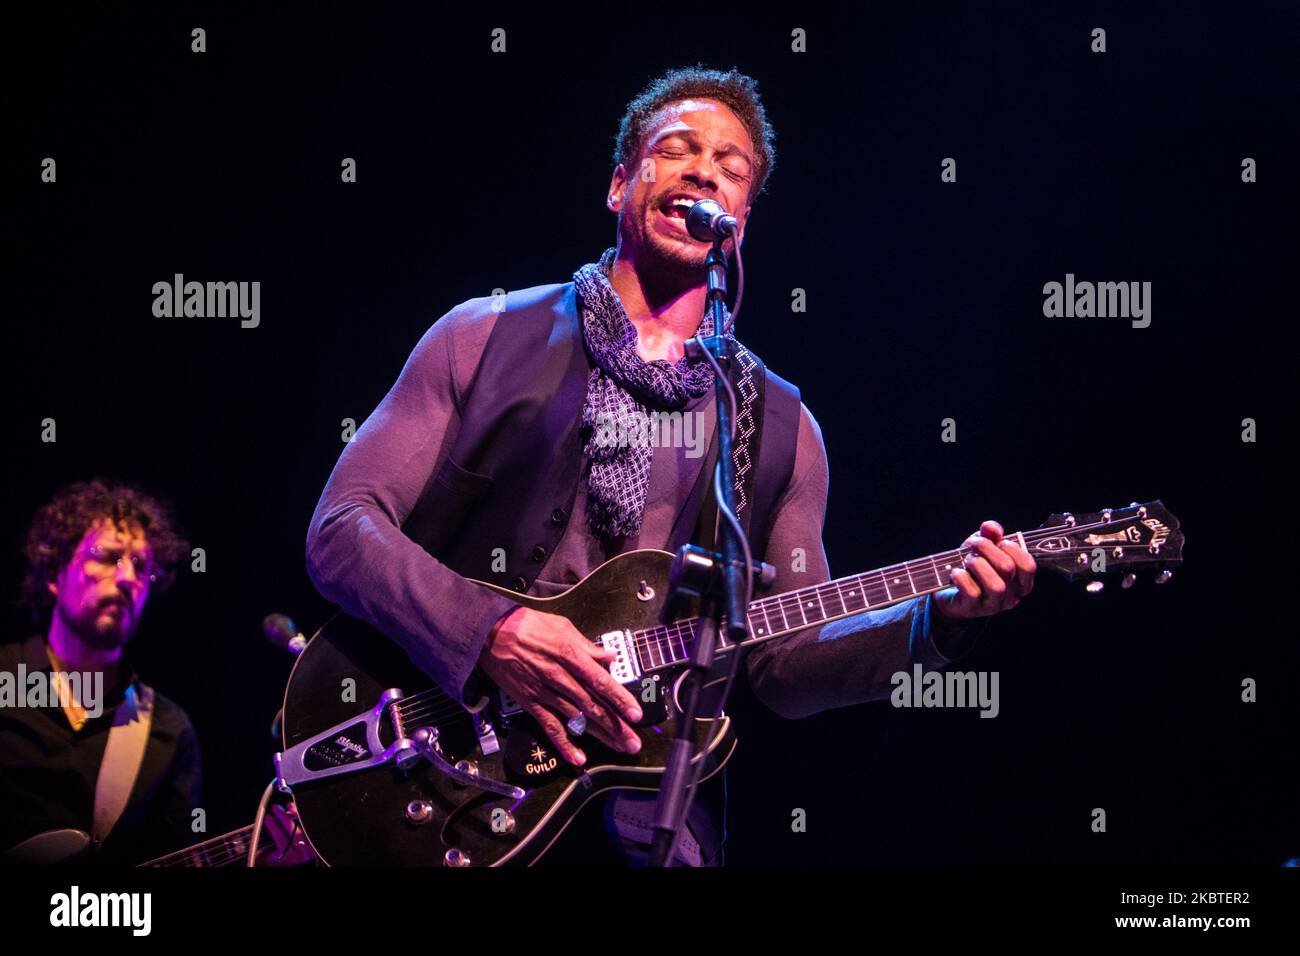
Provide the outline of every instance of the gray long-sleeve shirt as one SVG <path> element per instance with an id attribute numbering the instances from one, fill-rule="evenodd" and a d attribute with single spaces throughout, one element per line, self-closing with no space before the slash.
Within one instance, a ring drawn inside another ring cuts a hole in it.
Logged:
<path id="1" fill-rule="evenodd" d="M 418 342 L 395 385 L 345 448 L 315 509 L 307 540 L 307 570 L 316 587 L 327 598 L 390 635 L 452 696 L 464 700 L 486 637 L 495 622 L 515 606 L 511 600 L 454 574 L 399 530 L 434 472 L 455 444 L 464 401 L 497 316 L 488 297 L 464 302 L 437 321 Z M 934 614 L 932 598 L 923 596 L 762 643 L 750 649 L 746 662 L 752 692 L 779 715 L 792 718 L 889 696 L 893 674 L 917 663 L 938 668 L 967 652 L 982 628 L 950 627 Z M 655 447 L 643 522 L 637 536 L 606 543 L 590 530 L 585 513 L 585 482 L 580 482 L 572 520 L 529 593 L 548 597 L 571 586 L 613 554 L 637 548 L 663 547 L 703 463 L 716 418 L 710 392 L 687 405 L 703 430 L 696 447 Z M 827 461 L 819 425 L 803 406 L 792 476 L 778 503 L 764 559 L 778 569 L 772 595 L 831 580 L 822 539 L 829 480 Z"/>

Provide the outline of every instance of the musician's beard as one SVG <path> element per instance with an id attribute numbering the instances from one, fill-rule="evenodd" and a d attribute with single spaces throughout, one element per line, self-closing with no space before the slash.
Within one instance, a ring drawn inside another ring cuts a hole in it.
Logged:
<path id="1" fill-rule="evenodd" d="M 124 646 L 134 633 L 136 626 L 135 608 L 128 602 L 122 605 L 118 614 L 104 614 L 106 602 L 99 602 L 92 608 L 71 615 L 61 604 L 56 610 L 63 625 L 84 645 L 103 651 L 113 650 Z"/>
<path id="2" fill-rule="evenodd" d="M 647 200 L 645 205 L 636 217 L 630 217 L 625 227 L 630 233 L 623 238 L 636 250 L 637 271 L 644 278 L 649 279 L 651 284 L 672 287 L 687 287 L 705 282 L 705 263 L 710 250 L 710 245 L 663 235 L 652 226 L 653 217 L 658 215 L 658 205 Z"/>

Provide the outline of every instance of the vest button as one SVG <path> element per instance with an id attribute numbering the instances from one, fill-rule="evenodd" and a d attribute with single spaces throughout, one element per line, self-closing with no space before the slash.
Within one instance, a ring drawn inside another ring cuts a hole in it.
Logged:
<path id="1" fill-rule="evenodd" d="M 558 526 L 563 524 L 567 516 L 565 510 L 561 508 L 557 508 L 552 512 L 551 520 L 553 524 Z"/>
<path id="2" fill-rule="evenodd" d="M 540 562 L 544 560 L 546 556 L 546 549 L 539 545 L 535 547 L 531 553 L 531 559 L 535 562 Z"/>
<path id="3" fill-rule="evenodd" d="M 527 582 L 525 578 L 521 576 L 517 576 L 511 584 L 512 589 L 522 593 L 527 589 Z"/>

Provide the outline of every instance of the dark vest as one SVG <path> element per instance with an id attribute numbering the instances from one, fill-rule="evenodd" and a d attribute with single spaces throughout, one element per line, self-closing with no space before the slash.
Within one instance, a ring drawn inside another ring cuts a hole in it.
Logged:
<path id="1" fill-rule="evenodd" d="M 585 466 L 579 423 L 592 364 L 583 341 L 573 282 L 508 293 L 460 411 L 463 423 L 446 462 L 433 474 L 403 528 L 406 534 L 459 575 L 526 592 L 560 541 L 568 520 L 588 520 L 571 512 Z M 765 374 L 762 428 L 749 529 L 754 557 L 764 556 L 775 508 L 792 475 L 801 412 L 798 389 L 768 370 Z M 672 551 L 691 540 L 717 452 L 715 435 L 688 504 L 676 522 L 666 550 Z M 492 570 L 497 548 L 505 550 L 504 571 Z"/>

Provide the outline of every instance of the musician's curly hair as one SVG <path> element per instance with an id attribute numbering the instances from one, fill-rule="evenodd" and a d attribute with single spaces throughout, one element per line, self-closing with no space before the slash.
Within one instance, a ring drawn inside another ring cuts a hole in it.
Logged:
<path id="1" fill-rule="evenodd" d="M 752 199 L 763 191 L 776 162 L 775 135 L 757 91 L 757 80 L 735 70 L 723 72 L 698 66 L 673 69 L 654 80 L 628 104 L 617 134 L 613 155 L 614 162 L 632 171 L 642 144 L 654 118 L 666 104 L 683 99 L 715 99 L 726 105 L 744 125 L 756 150 L 754 175 L 747 198 Z"/>
<path id="2" fill-rule="evenodd" d="M 174 582 L 176 566 L 188 552 L 189 546 L 178 530 L 169 507 L 134 485 L 112 479 L 98 478 L 85 482 L 77 482 L 62 489 L 36 513 L 27 535 L 25 551 L 29 569 L 22 586 L 23 599 L 35 624 L 47 623 L 55 602 L 47 587 L 71 561 L 78 545 L 90 529 L 104 519 L 110 519 L 115 525 L 138 526 L 146 537 L 160 576 L 153 586 L 160 594 Z"/>

